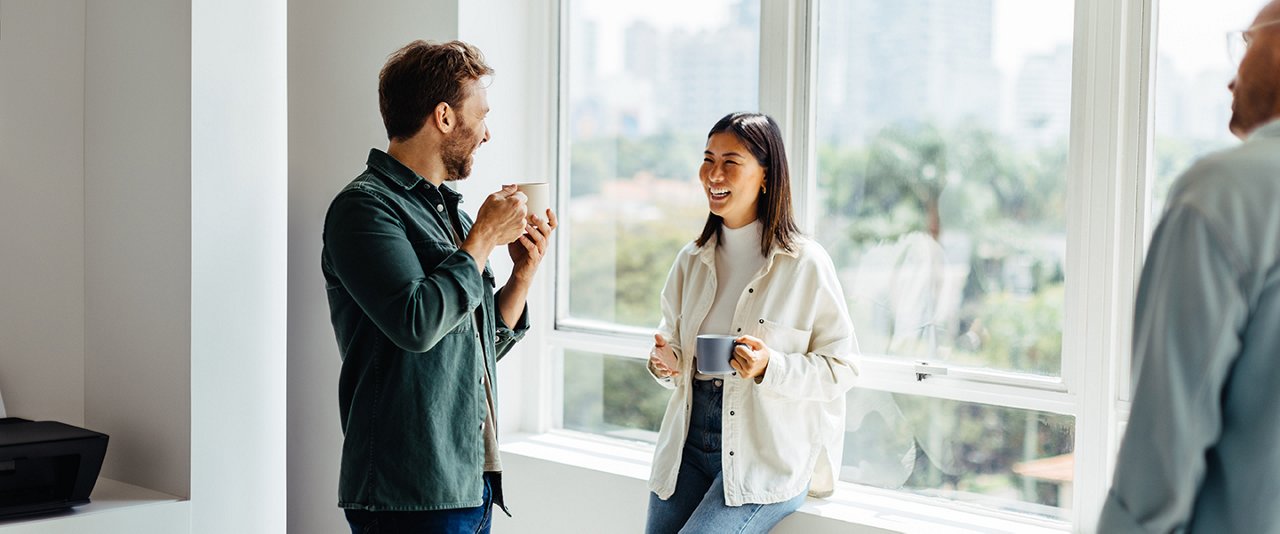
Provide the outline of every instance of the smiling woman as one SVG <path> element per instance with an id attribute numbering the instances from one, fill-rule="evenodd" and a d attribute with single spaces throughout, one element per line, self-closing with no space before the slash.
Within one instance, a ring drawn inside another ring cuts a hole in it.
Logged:
<path id="1" fill-rule="evenodd" d="M 710 129 L 699 178 L 707 192 L 710 213 L 697 244 L 702 247 L 714 235 L 719 237 L 721 228 L 738 229 L 756 220 L 764 227 L 760 244 L 761 253 L 766 256 L 775 244 L 790 251 L 794 238 L 799 232 L 792 213 L 790 172 L 779 128 L 773 119 L 765 115 L 738 112 L 725 116 Z"/>
<path id="2" fill-rule="evenodd" d="M 701 237 L 680 249 L 661 294 L 662 316 L 650 355 L 650 372 L 659 383 L 673 391 L 664 416 L 653 461 L 646 532 L 658 534 L 678 531 L 713 532 L 734 525 L 737 532 L 766 532 L 803 503 L 806 494 L 825 498 L 833 493 L 843 451 L 844 395 L 858 375 L 852 359 L 858 348 L 832 263 L 821 246 L 800 236 L 792 216 L 789 173 L 780 127 L 771 117 L 756 113 L 732 113 L 718 121 L 709 133 L 700 177 L 711 209 Z M 705 360 L 727 357 L 733 372 L 713 375 Z M 733 340 L 722 345 L 726 354 L 714 353 L 712 337 Z"/>

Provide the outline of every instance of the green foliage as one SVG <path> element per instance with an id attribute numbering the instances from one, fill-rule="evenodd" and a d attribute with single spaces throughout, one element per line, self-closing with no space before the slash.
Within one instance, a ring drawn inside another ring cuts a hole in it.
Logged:
<path id="1" fill-rule="evenodd" d="M 1062 312 L 1064 305 L 1064 285 L 1047 286 L 1031 295 L 1019 295 L 1003 292 L 986 295 L 977 307 L 978 321 L 985 326 L 982 336 L 981 351 L 970 364 L 1017 370 L 1052 376 L 1058 374 L 1061 366 L 1062 324 Z"/>
<path id="2" fill-rule="evenodd" d="M 609 357 L 604 361 L 604 406 L 605 420 L 607 424 L 627 428 L 634 428 L 658 432 L 666 405 L 672 392 L 660 386 L 651 378 L 645 366 L 644 360 Z"/>
<path id="3" fill-rule="evenodd" d="M 570 171 L 573 178 L 570 187 L 571 198 L 598 193 L 604 183 L 617 177 L 633 177 L 643 173 L 665 179 L 686 179 L 696 177 L 701 160 L 701 148 L 706 140 L 700 136 L 667 132 L 645 137 L 604 137 L 574 140 L 570 157 Z"/>
<path id="4" fill-rule="evenodd" d="M 656 327 L 661 318 L 659 303 L 666 276 L 679 250 L 696 237 L 701 228 L 662 219 L 655 221 L 613 220 L 574 228 L 570 246 L 574 253 L 570 268 L 570 279 L 574 286 L 570 293 L 570 308 L 575 316 L 646 328 Z"/>
<path id="5" fill-rule="evenodd" d="M 905 488 L 933 493 L 940 490 L 989 495 L 1016 492 L 1021 500 L 1052 506 L 1060 505 L 1057 492 L 1044 492 L 1031 480 L 1015 474 L 1015 464 L 1071 453 L 1074 448 L 1074 418 L 1066 416 L 979 404 L 958 402 L 895 394 L 894 398 L 915 431 L 920 452 L 910 477 L 904 484 Z"/>
<path id="6" fill-rule="evenodd" d="M 569 351 L 564 353 L 564 404 L 563 421 L 566 428 L 588 432 L 608 434 L 624 433 L 635 429 L 655 433 L 659 430 L 665 407 L 671 395 L 671 391 L 661 387 L 649 375 L 642 359 Z"/>

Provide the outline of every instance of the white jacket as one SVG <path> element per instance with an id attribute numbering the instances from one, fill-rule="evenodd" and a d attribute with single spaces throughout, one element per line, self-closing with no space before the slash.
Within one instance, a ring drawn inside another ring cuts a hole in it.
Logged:
<path id="1" fill-rule="evenodd" d="M 771 353 L 762 383 L 730 376 L 724 382 L 722 421 L 722 465 L 726 505 L 780 503 L 799 495 L 808 485 L 811 496 L 830 496 L 840 469 L 845 421 L 845 393 L 852 387 L 858 373 L 853 358 L 859 349 L 832 261 L 820 245 L 801 236 L 790 253 L 775 246 L 766 263 L 737 301 L 730 334 L 745 334 L 761 338 Z M 662 293 L 662 320 L 659 329 L 678 357 L 679 375 L 656 381 L 675 392 L 668 403 L 656 447 L 649 487 L 660 499 L 668 499 L 674 492 L 689 424 L 693 357 L 698 330 L 714 300 L 716 288 L 714 238 L 702 248 L 691 242 L 679 252 Z"/>

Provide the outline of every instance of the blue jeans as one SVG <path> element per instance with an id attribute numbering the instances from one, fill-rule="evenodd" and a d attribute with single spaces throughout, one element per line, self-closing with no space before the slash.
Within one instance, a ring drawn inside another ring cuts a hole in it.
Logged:
<path id="1" fill-rule="evenodd" d="M 491 490 L 491 475 L 486 473 L 484 479 L 483 503 L 480 507 L 424 511 L 372 511 L 348 509 L 344 511 L 353 534 L 431 534 L 438 533 L 461 534 L 489 534 L 492 519 L 491 510 L 493 504 Z"/>
<path id="2" fill-rule="evenodd" d="M 766 533 L 785 517 L 799 508 L 805 499 L 805 492 L 787 501 L 770 504 L 750 504 L 734 507 L 725 505 L 721 458 L 722 394 L 723 382 L 718 379 L 707 381 L 694 380 L 693 395 L 689 433 L 684 446 L 675 490 L 672 496 L 665 501 L 650 493 L 646 534 L 705 533 Z"/>

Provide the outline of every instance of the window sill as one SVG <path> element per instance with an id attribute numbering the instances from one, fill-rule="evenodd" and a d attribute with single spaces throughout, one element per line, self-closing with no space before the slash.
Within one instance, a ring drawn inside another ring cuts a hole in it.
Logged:
<path id="1" fill-rule="evenodd" d="M 1058 534 L 1071 531 L 1068 524 L 1030 518 L 1024 521 L 930 503 L 923 499 L 910 499 L 891 493 L 842 483 L 832 497 L 824 499 L 809 498 L 797 513 L 838 522 L 858 532 L 1013 532 L 1031 534 Z M 610 474 L 619 477 L 644 481 L 648 479 L 652 450 L 651 446 L 568 432 L 550 432 L 536 435 L 520 434 L 506 438 L 501 448 L 504 455 L 513 455 Z"/>

